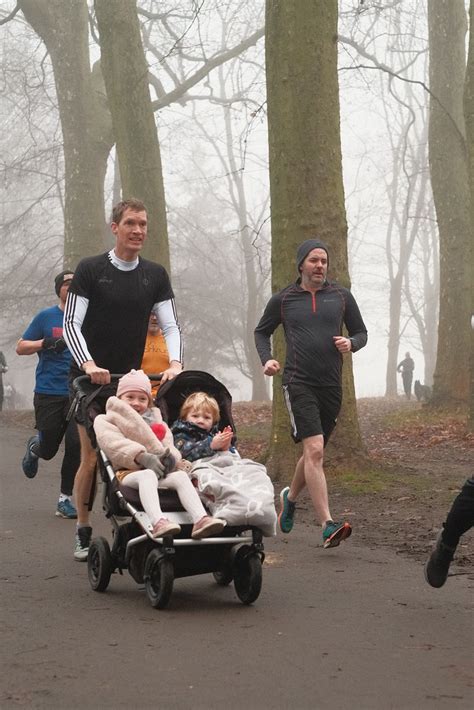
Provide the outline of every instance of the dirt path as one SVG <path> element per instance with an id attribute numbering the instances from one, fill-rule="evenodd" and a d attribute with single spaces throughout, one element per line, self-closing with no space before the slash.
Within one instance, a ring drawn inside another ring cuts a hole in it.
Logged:
<path id="1" fill-rule="evenodd" d="M 372 398 L 358 401 L 359 416 L 363 437 L 373 463 L 373 470 L 343 479 L 331 472 L 330 459 L 326 470 L 330 492 L 331 507 L 339 515 L 347 517 L 354 525 L 353 541 L 375 548 L 390 548 L 400 554 L 409 555 L 420 561 L 425 559 L 453 500 L 466 478 L 472 475 L 474 464 L 474 437 L 466 435 L 461 417 L 428 414 L 425 408 L 415 400 Z M 236 403 L 235 414 L 237 423 L 243 425 L 246 432 L 263 428 L 263 438 L 246 435 L 243 442 L 244 453 L 250 457 L 262 454 L 269 428 L 263 424 L 272 416 L 269 404 Z M 461 540 L 452 570 L 453 574 L 474 574 L 474 535 L 472 531 Z M 298 518 L 309 524 L 314 520 L 311 503 L 303 494 L 298 507 Z"/>
<path id="2" fill-rule="evenodd" d="M 336 550 L 321 550 L 320 533 L 303 509 L 293 534 L 265 540 L 264 589 L 253 607 L 240 605 L 232 588 L 219 588 L 208 575 L 177 580 L 169 609 L 159 612 L 149 607 L 143 590 L 127 575 L 113 576 L 108 592 L 99 595 L 89 588 L 85 565 L 72 560 L 73 522 L 53 517 L 58 481 L 57 462 L 43 463 L 36 479 L 27 481 L 19 467 L 28 428 L 26 419 L 6 423 L 4 417 L 0 429 L 2 464 L 0 505 L 2 668 L 0 708 L 83 709 L 139 707 L 190 710 L 217 708 L 324 710 L 345 705 L 355 710 L 390 708 L 408 710 L 466 710 L 474 706 L 474 678 L 472 672 L 472 578 L 466 574 L 449 580 L 445 588 L 434 591 L 423 580 L 421 563 L 373 540 L 365 543 L 360 505 L 353 511 L 358 530 L 352 539 Z M 94 533 L 110 537 L 110 528 L 97 505 L 93 517 Z M 371 518 L 372 529 L 379 530 L 379 521 Z"/>

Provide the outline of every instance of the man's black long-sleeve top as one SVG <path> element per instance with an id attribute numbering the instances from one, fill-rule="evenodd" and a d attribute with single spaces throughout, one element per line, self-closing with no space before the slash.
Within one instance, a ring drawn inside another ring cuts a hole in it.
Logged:
<path id="1" fill-rule="evenodd" d="M 304 290 L 297 281 L 271 297 L 255 330 L 255 342 L 262 364 L 273 358 L 271 350 L 271 336 L 280 323 L 284 328 L 286 343 L 286 358 L 283 375 L 283 384 L 302 383 L 314 386 L 341 386 L 342 364 L 343 359 L 333 342 L 333 336 L 341 335 L 344 323 L 352 343 L 351 351 L 355 352 L 365 346 L 367 341 L 367 330 L 361 316 L 357 303 L 349 290 L 334 283 L 327 283 L 315 293 Z"/>

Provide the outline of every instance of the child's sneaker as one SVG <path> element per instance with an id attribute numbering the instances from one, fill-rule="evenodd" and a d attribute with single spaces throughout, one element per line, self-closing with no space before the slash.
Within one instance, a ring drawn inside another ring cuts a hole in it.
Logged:
<path id="1" fill-rule="evenodd" d="M 280 494 L 281 509 L 278 517 L 278 521 L 280 529 L 283 533 L 288 533 L 292 530 L 294 522 L 294 518 L 296 507 L 296 503 L 288 500 L 289 487 L 285 487 Z"/>
<path id="2" fill-rule="evenodd" d="M 179 524 L 171 522 L 171 521 L 165 518 L 161 518 L 154 524 L 152 532 L 152 536 L 155 538 L 159 538 L 168 535 L 175 535 L 181 533 L 181 528 Z"/>
<path id="3" fill-rule="evenodd" d="M 79 561 L 83 561 L 87 560 L 88 552 L 91 539 L 92 535 L 92 527 L 88 526 L 78 527 L 76 531 L 75 542 L 74 558 Z"/>
<path id="4" fill-rule="evenodd" d="M 77 512 L 71 500 L 67 498 L 64 500 L 59 500 L 55 514 L 57 517 L 61 517 L 67 519 L 77 519 Z"/>
<path id="5" fill-rule="evenodd" d="M 215 535 L 221 532 L 225 525 L 225 521 L 217 518 L 213 518 L 209 516 L 204 516 L 197 522 L 193 526 L 191 534 L 192 539 L 199 539 Z"/>
<path id="6" fill-rule="evenodd" d="M 39 435 L 34 435 L 27 440 L 26 451 L 22 461 L 22 468 L 25 475 L 30 479 L 35 477 L 37 473 L 38 469 L 38 457 L 32 450 L 33 446 L 39 443 Z"/>
<path id="7" fill-rule="evenodd" d="M 328 548 L 337 547 L 340 543 L 351 535 L 352 529 L 348 522 L 338 522 L 328 521 L 323 531 L 323 547 Z"/>

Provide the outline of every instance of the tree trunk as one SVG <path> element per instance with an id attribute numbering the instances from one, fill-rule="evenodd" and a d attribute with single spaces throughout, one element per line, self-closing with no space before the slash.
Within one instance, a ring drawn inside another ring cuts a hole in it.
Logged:
<path id="1" fill-rule="evenodd" d="M 112 119 L 124 198 L 134 197 L 143 200 L 147 207 L 149 224 L 147 242 L 144 248 L 144 256 L 160 262 L 169 270 L 169 250 L 165 199 L 160 150 L 148 82 L 148 70 L 141 38 L 135 0 L 94 0 L 100 37 L 101 62 Z"/>
<path id="2" fill-rule="evenodd" d="M 474 313 L 474 23 L 474 2 L 471 0 L 470 7 L 469 47 L 464 90 L 464 111 L 468 153 L 468 168 L 470 188 L 471 239 L 470 237 L 467 262 L 470 289 L 470 315 L 472 320 Z M 469 369 L 469 407 L 468 426 L 470 431 L 474 432 L 474 323 L 471 319 L 470 328 Z"/>
<path id="3" fill-rule="evenodd" d="M 297 245 L 304 240 L 316 235 L 330 245 L 330 274 L 345 286 L 349 286 L 347 246 L 347 226 L 345 214 L 340 137 L 339 96 L 337 70 L 337 0 L 318 2 L 307 0 L 295 3 L 266 0 L 266 51 L 272 242 L 272 292 L 280 290 L 297 277 L 295 258 Z M 280 377 L 274 383 L 273 418 L 270 451 L 270 463 L 274 476 L 285 480 L 291 477 L 298 452 L 290 439 L 288 418 L 282 399 Z M 333 442 L 348 463 L 354 452 L 363 451 L 356 410 L 351 360 L 346 358 L 344 369 L 344 405 Z M 280 328 L 274 339 L 275 357 L 284 361 L 282 332 Z"/>
<path id="4" fill-rule="evenodd" d="M 467 256 L 472 238 L 469 208 L 470 203 L 463 109 L 463 90 L 465 71 L 465 53 L 466 15 L 463 0 L 428 0 L 430 68 L 430 110 L 429 153 L 431 178 L 439 230 L 440 250 L 440 299 L 437 360 L 434 376 L 433 404 L 443 404 L 453 400 L 467 403 L 467 393 L 469 389 L 469 366 L 468 362 L 469 342 L 470 289 Z"/>
<path id="5" fill-rule="evenodd" d="M 97 253 L 102 249 L 104 235 L 106 231 L 104 209 L 104 181 L 107 157 L 111 147 L 110 122 L 107 122 L 106 111 L 98 93 L 100 89 L 100 74 L 92 75 L 90 67 L 87 3 L 76 0 L 21 0 L 19 4 L 26 19 L 44 42 L 50 55 L 54 73 L 64 146 L 65 178 L 65 231 L 64 262 L 67 267 L 74 267 L 82 257 Z"/>

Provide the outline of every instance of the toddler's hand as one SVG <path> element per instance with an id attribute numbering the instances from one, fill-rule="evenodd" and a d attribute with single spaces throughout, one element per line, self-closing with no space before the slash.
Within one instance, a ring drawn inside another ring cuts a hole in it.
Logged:
<path id="1" fill-rule="evenodd" d="M 217 433 L 213 438 L 211 444 L 211 449 L 217 451 L 224 451 L 229 449 L 230 447 L 233 434 L 233 430 L 230 426 L 226 426 L 222 431 Z"/>

